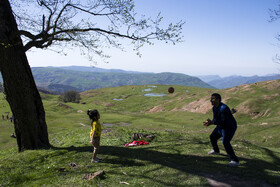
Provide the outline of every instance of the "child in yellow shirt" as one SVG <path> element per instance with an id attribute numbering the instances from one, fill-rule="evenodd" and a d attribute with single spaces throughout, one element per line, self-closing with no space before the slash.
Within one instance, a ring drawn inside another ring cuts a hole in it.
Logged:
<path id="1" fill-rule="evenodd" d="M 90 144 L 92 144 L 94 148 L 91 162 L 94 163 L 99 162 L 101 159 L 97 157 L 97 154 L 99 150 L 100 144 L 101 129 L 101 125 L 99 119 L 100 119 L 100 115 L 98 111 L 99 110 L 88 110 L 87 113 L 90 119 L 91 119 L 91 123 L 90 140 Z"/>

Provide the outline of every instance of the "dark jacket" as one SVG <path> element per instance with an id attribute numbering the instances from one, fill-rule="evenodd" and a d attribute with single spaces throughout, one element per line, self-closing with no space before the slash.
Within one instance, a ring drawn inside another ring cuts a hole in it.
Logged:
<path id="1" fill-rule="evenodd" d="M 237 124 L 235 119 L 232 114 L 228 106 L 221 102 L 219 106 L 217 107 L 213 106 L 213 120 L 212 120 L 214 124 L 219 126 L 224 129 L 232 128 L 236 128 Z"/>

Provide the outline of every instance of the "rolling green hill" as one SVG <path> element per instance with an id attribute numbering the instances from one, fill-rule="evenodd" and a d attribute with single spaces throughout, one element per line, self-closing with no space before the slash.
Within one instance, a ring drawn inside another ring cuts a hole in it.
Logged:
<path id="1" fill-rule="evenodd" d="M 18 154 L 15 139 L 8 137 L 13 131 L 13 126 L 8 120 L 0 120 L 0 186 L 123 186 L 127 184 L 134 186 L 220 186 L 224 185 L 239 186 L 263 186 L 280 185 L 280 139 L 279 135 L 280 107 L 280 80 L 274 80 L 245 85 L 223 90 L 173 85 L 135 85 L 89 90 L 81 93 L 82 100 L 80 104 L 72 103 L 59 103 L 57 95 L 41 94 L 45 108 L 50 141 L 53 147 L 47 150 L 26 151 Z M 211 148 L 209 140 L 209 136 L 214 127 L 203 127 L 202 123 L 205 119 L 212 117 L 211 106 L 209 100 L 210 96 L 214 91 L 221 94 L 224 102 L 231 108 L 238 110 L 234 115 L 238 123 L 238 129 L 232 141 L 233 146 L 241 164 L 238 168 L 227 168 L 228 161 L 221 140 L 219 143 L 222 153 L 219 157 L 206 154 Z M 95 108 L 100 111 L 103 131 L 101 141 L 101 149 L 98 156 L 103 158 L 102 162 L 95 164 L 90 163 L 92 148 L 89 144 L 89 120 L 85 111 Z M 138 132 L 153 134 L 157 137 L 149 145 L 132 147 L 123 147 L 124 143 L 129 142 L 132 134 Z M 89 180 L 81 179 L 86 174 L 93 173 L 100 170 L 105 170 L 105 178 Z M 0 97 L 0 113 L 9 112 L 9 107 L 2 94 Z M 168 86 L 172 86 L 176 89 L 172 95 L 167 92 Z"/>
<path id="2" fill-rule="evenodd" d="M 60 68 L 48 67 L 41 68 L 32 68 L 33 75 L 37 85 L 41 87 L 44 87 L 52 91 L 60 93 L 69 90 L 83 91 L 105 87 L 116 87 L 126 85 L 145 85 L 152 84 L 173 85 L 177 85 L 192 86 L 206 88 L 214 88 L 195 77 L 189 76 L 184 74 L 172 73 L 133 73 L 111 72 L 92 72 L 78 71 L 68 70 Z"/>

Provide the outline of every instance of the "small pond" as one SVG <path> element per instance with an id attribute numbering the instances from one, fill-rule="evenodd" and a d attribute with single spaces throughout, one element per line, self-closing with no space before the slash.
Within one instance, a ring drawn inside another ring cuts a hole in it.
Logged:
<path id="1" fill-rule="evenodd" d="M 166 94 L 152 93 L 146 93 L 148 94 L 144 94 L 144 96 L 151 97 L 161 97 L 166 95 Z"/>
<path id="2" fill-rule="evenodd" d="M 146 89 L 143 89 L 142 92 L 152 91 L 152 89 L 150 88 Z"/>
<path id="3" fill-rule="evenodd" d="M 118 101 L 122 101 L 124 99 L 119 99 L 115 98 L 112 100 Z"/>
<path id="4" fill-rule="evenodd" d="M 106 124 L 102 124 L 107 127 L 115 126 L 115 124 L 104 123 Z"/>

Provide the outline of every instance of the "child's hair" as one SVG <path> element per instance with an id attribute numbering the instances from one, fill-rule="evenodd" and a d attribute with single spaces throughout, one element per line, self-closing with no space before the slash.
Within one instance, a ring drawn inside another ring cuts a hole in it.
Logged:
<path id="1" fill-rule="evenodd" d="M 88 110 L 87 112 L 87 116 L 88 114 L 89 118 L 93 120 L 93 121 L 97 121 L 99 119 L 100 115 L 98 111 L 99 110 L 93 109 L 95 110 Z"/>

